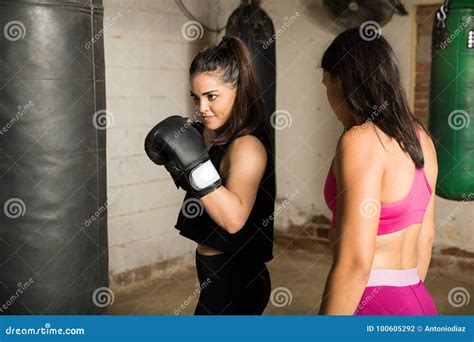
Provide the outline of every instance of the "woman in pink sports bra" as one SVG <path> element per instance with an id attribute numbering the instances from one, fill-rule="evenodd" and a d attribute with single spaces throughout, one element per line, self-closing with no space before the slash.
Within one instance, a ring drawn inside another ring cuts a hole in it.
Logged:
<path id="1" fill-rule="evenodd" d="M 399 75 L 398 62 L 388 42 L 381 36 L 369 40 L 357 29 L 350 29 L 338 35 L 325 52 L 322 59 L 323 83 L 326 87 L 328 100 L 338 119 L 344 125 L 344 132 L 339 139 L 335 155 L 328 172 L 324 192 L 326 202 L 333 214 L 331 225 L 330 241 L 334 251 L 334 260 L 328 276 L 320 310 L 321 315 L 437 315 L 437 309 L 424 283 L 430 261 L 435 231 L 434 222 L 434 191 L 437 175 L 436 152 L 429 134 L 411 113 Z"/>

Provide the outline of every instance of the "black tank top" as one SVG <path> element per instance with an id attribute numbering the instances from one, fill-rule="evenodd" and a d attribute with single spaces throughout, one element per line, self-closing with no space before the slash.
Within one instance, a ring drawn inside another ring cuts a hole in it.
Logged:
<path id="1" fill-rule="evenodd" d="M 267 152 L 267 165 L 258 190 L 253 208 L 244 226 L 235 234 L 229 233 L 212 220 L 198 199 L 192 197 L 190 192 L 186 193 L 175 227 L 179 230 L 180 234 L 198 243 L 203 244 L 232 255 L 236 258 L 261 262 L 266 262 L 272 259 L 275 197 L 276 193 L 274 160 L 273 155 L 269 153 L 271 144 L 266 134 L 256 133 L 254 135 L 263 143 Z M 220 171 L 220 164 L 231 143 L 223 145 L 215 145 L 210 148 L 209 153 L 210 159 L 216 169 Z M 225 187 L 225 179 L 222 183 Z"/>

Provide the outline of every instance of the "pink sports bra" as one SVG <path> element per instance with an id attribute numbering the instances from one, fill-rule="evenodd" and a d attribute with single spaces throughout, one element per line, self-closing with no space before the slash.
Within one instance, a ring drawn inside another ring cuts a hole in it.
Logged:
<path id="1" fill-rule="evenodd" d="M 413 224 L 422 223 L 426 209 L 428 205 L 432 192 L 423 169 L 415 169 L 415 174 L 411 189 L 409 193 L 404 199 L 391 203 L 381 203 L 380 212 L 380 217 L 377 235 L 381 235 L 396 232 Z M 331 225 L 334 229 L 336 226 L 337 189 L 337 183 L 332 171 L 332 164 L 331 162 L 324 189 L 324 196 L 327 204 L 333 215 Z M 416 126 L 416 133 L 419 140 L 420 135 Z"/>

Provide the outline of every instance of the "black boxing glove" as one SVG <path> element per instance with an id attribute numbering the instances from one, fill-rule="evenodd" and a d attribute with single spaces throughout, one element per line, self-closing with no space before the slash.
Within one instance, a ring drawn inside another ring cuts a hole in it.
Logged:
<path id="1" fill-rule="evenodd" d="M 165 167 L 170 173 L 177 188 L 181 188 L 187 191 L 187 184 L 181 176 L 181 174 L 176 172 L 175 168 L 172 164 L 172 162 L 168 159 L 163 150 L 158 150 L 154 143 L 154 133 L 155 135 L 157 124 L 148 134 L 145 140 L 145 151 L 150 160 L 159 165 L 164 165 Z"/>
<path id="2" fill-rule="evenodd" d="M 150 131 L 145 140 L 145 150 L 150 159 L 158 165 L 164 165 L 173 178 L 176 185 L 186 190 L 191 192 L 193 196 L 199 198 L 219 188 L 222 184 L 221 177 L 212 163 L 210 159 L 201 133 L 187 119 L 180 116 L 171 116 L 159 123 Z"/>

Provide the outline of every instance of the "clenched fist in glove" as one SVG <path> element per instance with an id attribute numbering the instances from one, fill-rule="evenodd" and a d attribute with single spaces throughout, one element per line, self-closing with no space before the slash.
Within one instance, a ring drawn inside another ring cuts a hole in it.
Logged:
<path id="1" fill-rule="evenodd" d="M 197 129 L 190 124 L 187 119 L 176 115 L 167 118 L 156 125 L 148 134 L 145 140 L 145 150 L 149 158 L 155 163 L 159 165 L 164 165 L 171 175 L 176 185 L 177 186 L 191 192 L 193 196 L 199 198 L 219 188 L 222 184 L 220 176 L 210 159 L 205 145 L 203 137 Z"/>

